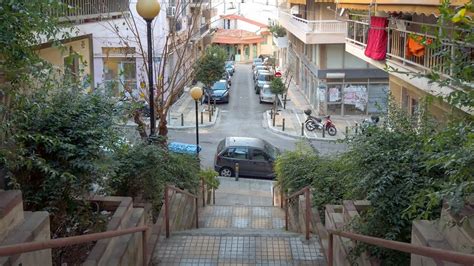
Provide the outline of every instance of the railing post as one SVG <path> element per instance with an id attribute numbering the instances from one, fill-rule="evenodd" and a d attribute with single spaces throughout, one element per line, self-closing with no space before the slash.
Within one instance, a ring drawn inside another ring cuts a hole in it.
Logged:
<path id="1" fill-rule="evenodd" d="M 169 189 L 167 185 L 165 188 L 164 194 L 165 202 L 165 214 L 164 216 L 165 220 L 165 224 L 166 238 L 169 238 L 170 234 L 169 223 L 169 199 L 168 197 Z"/>
<path id="2" fill-rule="evenodd" d="M 205 194 L 204 181 L 205 180 L 201 179 L 201 184 L 202 200 L 202 206 L 205 207 Z"/>
<path id="3" fill-rule="evenodd" d="M 333 266 L 333 243 L 334 235 L 330 232 L 329 231 L 328 248 L 328 266 Z"/>
<path id="4" fill-rule="evenodd" d="M 215 188 L 212 189 L 213 193 L 213 205 L 215 205 Z"/>
<path id="5" fill-rule="evenodd" d="M 288 230 L 289 224 L 288 226 L 289 220 L 289 199 L 285 198 L 284 201 L 285 199 L 285 230 L 288 231 Z"/>
<path id="6" fill-rule="evenodd" d="M 196 228 L 199 228 L 199 224 L 198 211 L 199 206 L 198 205 L 198 197 L 196 197 L 195 200 L 196 216 L 195 214 L 196 224 Z"/>
<path id="7" fill-rule="evenodd" d="M 148 265 L 147 256 L 147 235 L 148 229 L 144 229 L 146 230 L 142 231 L 142 252 L 143 266 L 147 266 Z"/>
<path id="8" fill-rule="evenodd" d="M 310 238 L 310 228 L 311 210 L 311 205 L 310 190 L 308 186 L 305 191 L 305 207 L 306 217 L 305 221 L 306 233 L 306 240 L 309 240 Z"/>

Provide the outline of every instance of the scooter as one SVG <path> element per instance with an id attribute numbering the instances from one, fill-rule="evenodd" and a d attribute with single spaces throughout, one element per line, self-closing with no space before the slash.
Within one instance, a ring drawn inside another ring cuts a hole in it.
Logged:
<path id="1" fill-rule="evenodd" d="M 377 126 L 379 121 L 379 117 L 377 116 L 371 116 L 370 119 L 365 119 L 362 121 L 361 128 L 362 132 L 365 132 L 366 129 L 373 126 Z"/>
<path id="2" fill-rule="evenodd" d="M 326 119 L 323 124 L 322 119 L 312 116 L 311 115 L 311 110 L 308 109 L 303 112 L 308 116 L 305 122 L 305 126 L 308 131 L 313 131 L 316 129 L 322 130 L 326 130 L 327 132 L 330 136 L 334 136 L 337 134 L 337 130 L 335 126 L 330 118 L 330 116 L 326 116 L 325 119 Z"/>

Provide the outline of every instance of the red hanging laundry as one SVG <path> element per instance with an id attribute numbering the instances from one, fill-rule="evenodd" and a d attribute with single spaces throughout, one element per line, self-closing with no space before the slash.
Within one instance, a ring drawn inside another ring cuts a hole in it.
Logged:
<path id="1" fill-rule="evenodd" d="M 366 45 L 365 54 L 366 56 L 375 60 L 385 60 L 386 56 L 387 48 L 387 32 L 385 29 L 388 25 L 388 19 L 385 17 L 381 17 L 371 16 L 370 28 L 368 34 L 367 47 Z"/>

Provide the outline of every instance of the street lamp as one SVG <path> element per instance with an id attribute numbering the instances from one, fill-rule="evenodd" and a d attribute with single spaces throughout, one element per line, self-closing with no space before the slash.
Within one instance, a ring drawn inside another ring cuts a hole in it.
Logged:
<path id="1" fill-rule="evenodd" d="M 147 25 L 147 33 L 148 55 L 148 71 L 149 93 L 150 121 L 150 138 L 153 138 L 155 135 L 155 128 L 156 130 L 155 121 L 154 95 L 153 74 L 153 69 L 152 46 L 151 23 L 155 17 L 159 14 L 160 10 L 160 5 L 157 0 L 138 0 L 136 5 L 136 9 L 139 15 L 146 21 Z"/>
<path id="2" fill-rule="evenodd" d="M 199 156 L 199 138 L 198 119 L 198 102 L 201 98 L 203 94 L 203 92 L 202 88 L 198 87 L 193 87 L 190 91 L 190 93 L 191 97 L 195 100 L 195 104 L 196 130 L 196 155 Z"/>

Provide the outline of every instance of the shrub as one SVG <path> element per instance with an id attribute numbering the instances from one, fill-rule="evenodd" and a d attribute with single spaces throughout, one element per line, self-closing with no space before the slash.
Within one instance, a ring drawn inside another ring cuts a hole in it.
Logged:
<path id="1" fill-rule="evenodd" d="M 286 29 L 283 27 L 277 24 L 276 24 L 269 27 L 269 31 L 277 38 L 281 37 L 285 37 L 286 35 Z"/>
<path id="2" fill-rule="evenodd" d="M 158 215 L 163 197 L 164 187 L 168 184 L 172 184 L 182 189 L 186 189 L 193 190 L 199 186 L 199 163 L 195 156 L 191 155 L 168 152 L 168 150 L 160 146 L 152 145 L 142 143 L 134 146 L 125 144 L 120 147 L 114 152 L 113 157 L 116 165 L 115 172 L 108 180 L 108 186 L 111 190 L 111 194 L 123 196 L 140 197 L 147 201 L 151 202 L 153 206 L 154 218 Z"/>

